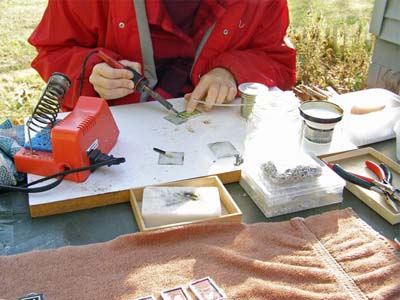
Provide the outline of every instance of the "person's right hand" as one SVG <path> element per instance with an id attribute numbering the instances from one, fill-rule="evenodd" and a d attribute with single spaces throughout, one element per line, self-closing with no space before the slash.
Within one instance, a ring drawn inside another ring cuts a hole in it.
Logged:
<path id="1" fill-rule="evenodd" d="M 115 99 L 123 97 L 134 92 L 134 82 L 131 80 L 133 76 L 132 72 L 126 69 L 116 69 L 112 67 L 105 63 L 99 63 L 94 66 L 91 74 L 89 78 L 89 81 L 93 86 L 96 92 L 103 98 L 107 100 Z M 139 63 L 125 60 L 121 60 L 120 63 L 133 69 L 141 73 L 141 66 Z"/>

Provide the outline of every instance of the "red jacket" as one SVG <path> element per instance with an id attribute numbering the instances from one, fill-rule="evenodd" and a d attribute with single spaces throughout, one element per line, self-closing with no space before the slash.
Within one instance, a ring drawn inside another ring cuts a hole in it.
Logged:
<path id="1" fill-rule="evenodd" d="M 114 58 L 135 61 L 143 64 L 143 58 L 140 46 L 138 27 L 133 0 L 103 1 L 50 0 L 42 20 L 29 39 L 30 43 L 36 47 L 38 54 L 31 66 L 36 69 L 46 82 L 53 72 L 62 72 L 72 79 L 72 86 L 64 99 L 63 110 L 72 110 L 78 97 L 79 79 L 84 59 L 90 51 L 103 48 L 109 50 Z M 295 50 L 284 43 L 288 21 L 288 10 L 286 0 L 251 0 L 245 1 L 231 0 L 219 1 L 223 4 L 217 13 L 218 19 L 192 68 L 191 80 L 195 86 L 202 75 L 216 67 L 228 68 L 234 75 L 238 84 L 245 82 L 259 82 L 271 86 L 277 86 L 283 89 L 289 89 L 295 81 Z M 101 61 L 93 54 L 87 61 L 81 95 L 98 96 L 88 81 L 93 66 Z M 126 97 L 110 101 L 110 105 L 139 102 L 139 95 L 135 93 Z M 154 0 L 146 0 L 146 10 L 149 18 L 159 3 Z"/>

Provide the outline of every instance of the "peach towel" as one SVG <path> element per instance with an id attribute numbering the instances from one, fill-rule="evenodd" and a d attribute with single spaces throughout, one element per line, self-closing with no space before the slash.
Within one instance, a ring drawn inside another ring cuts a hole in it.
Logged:
<path id="1" fill-rule="evenodd" d="M 277 223 L 261 223 L 250 225 L 238 223 L 211 223 L 179 227 L 155 232 L 124 235 L 109 242 L 80 246 L 69 246 L 58 249 L 37 251 L 11 256 L 0 257 L 0 299 L 14 299 L 31 292 L 42 292 L 49 300 L 78 299 L 130 300 L 153 293 L 159 300 L 160 291 L 180 285 L 186 286 L 193 280 L 209 276 L 224 290 L 229 299 L 252 300 L 260 299 L 329 300 L 373 299 L 400 300 L 400 262 L 398 254 L 386 240 L 357 217 L 350 208 L 305 218 L 295 218 L 289 221 Z"/>

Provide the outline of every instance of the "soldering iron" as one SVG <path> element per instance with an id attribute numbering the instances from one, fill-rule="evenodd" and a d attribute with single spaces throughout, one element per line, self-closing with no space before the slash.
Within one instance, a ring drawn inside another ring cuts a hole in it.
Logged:
<path id="1" fill-rule="evenodd" d="M 126 69 L 132 72 L 133 76 L 132 80 L 135 85 L 135 89 L 140 93 L 146 93 L 157 101 L 167 109 L 173 111 L 177 116 L 179 113 L 173 106 L 173 105 L 152 89 L 149 86 L 149 81 L 143 76 L 138 72 L 132 68 L 125 66 L 117 61 L 100 49 L 97 54 L 102 60 L 110 66 L 114 68 L 121 69 Z"/>

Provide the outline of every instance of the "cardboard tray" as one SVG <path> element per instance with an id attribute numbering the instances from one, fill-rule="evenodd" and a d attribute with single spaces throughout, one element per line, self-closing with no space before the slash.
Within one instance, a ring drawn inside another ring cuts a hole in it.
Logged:
<path id="1" fill-rule="evenodd" d="M 144 187 L 132 189 L 130 191 L 130 200 L 131 206 L 135 219 L 140 231 L 149 231 L 161 229 L 180 225 L 201 223 L 204 222 L 241 222 L 242 213 L 241 211 L 228 192 L 223 185 L 220 179 L 216 176 L 210 176 L 204 177 L 179 181 L 158 185 L 156 186 L 172 186 L 211 187 L 217 187 L 219 191 L 222 211 L 222 215 L 218 217 L 209 218 L 187 222 L 176 223 L 153 227 L 147 227 L 141 213 L 141 202 L 142 200 Z"/>
<path id="2" fill-rule="evenodd" d="M 372 148 L 363 148 L 342 153 L 321 156 L 321 159 L 327 163 L 337 163 L 346 170 L 354 173 L 367 176 L 373 178 L 377 178 L 375 174 L 366 167 L 364 161 L 369 160 L 378 163 L 384 163 L 392 170 L 393 176 L 393 181 L 392 183 L 394 187 L 400 187 L 400 165 L 395 162 L 381 153 Z M 383 195 L 378 193 L 358 186 L 348 182 L 346 184 L 346 188 L 391 224 L 395 224 L 400 223 L 400 213 L 397 213 L 392 210 L 385 201 Z M 399 202 L 396 203 L 400 206 Z"/>

